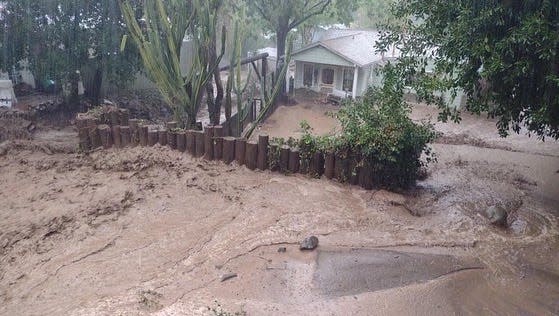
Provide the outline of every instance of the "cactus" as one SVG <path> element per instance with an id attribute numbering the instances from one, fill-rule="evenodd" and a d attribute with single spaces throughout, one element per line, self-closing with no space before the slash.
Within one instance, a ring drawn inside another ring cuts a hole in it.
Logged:
<path id="1" fill-rule="evenodd" d="M 173 0 L 152 0 L 143 2 L 143 19 L 138 22 L 134 9 L 128 0 L 119 0 L 120 4 L 131 38 L 138 48 L 147 73 L 156 85 L 166 101 L 172 108 L 176 119 L 182 126 L 191 127 L 195 125 L 204 92 L 216 71 L 225 51 L 225 43 L 226 33 L 224 29 L 221 38 L 221 50 L 219 54 L 215 51 L 215 42 L 217 38 L 217 12 L 223 1 L 219 0 L 210 1 L 196 0 L 191 1 Z M 198 52 L 192 56 L 192 66 L 184 77 L 181 72 L 180 65 L 180 53 L 182 42 L 187 31 L 192 39 Z M 143 20 L 145 24 L 140 25 Z M 213 52 L 208 51 L 213 48 Z"/>

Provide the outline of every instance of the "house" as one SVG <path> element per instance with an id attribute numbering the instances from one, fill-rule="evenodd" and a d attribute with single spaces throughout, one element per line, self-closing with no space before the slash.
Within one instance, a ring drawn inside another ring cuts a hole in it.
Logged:
<path id="1" fill-rule="evenodd" d="M 378 70 L 389 62 L 396 62 L 400 56 L 400 52 L 395 48 L 384 54 L 376 52 L 375 43 L 381 38 L 378 31 L 344 29 L 330 29 L 317 33 L 313 38 L 313 43 L 293 52 L 292 59 L 295 63 L 294 89 L 307 88 L 319 92 L 333 95 L 344 98 L 349 97 L 355 98 L 363 95 L 369 86 L 381 86 L 383 81 L 382 75 Z M 458 90 L 455 97 L 449 90 L 440 94 L 448 103 L 451 108 L 460 108 L 464 106 L 466 98 L 462 90 Z M 413 102 L 417 99 L 415 91 L 408 87 L 406 91 L 409 100 Z M 434 63 L 430 63 L 425 71 L 434 72 Z"/>
<path id="2" fill-rule="evenodd" d="M 358 30 L 329 30 L 315 37 L 315 42 L 293 52 L 292 59 L 295 63 L 294 89 L 307 88 L 318 92 L 331 94 L 341 97 L 350 97 L 354 98 L 363 95 L 369 86 L 380 80 L 376 74 L 375 68 L 382 64 L 387 60 L 395 57 L 393 52 L 389 57 L 375 51 L 375 43 L 381 35 L 376 31 Z"/>

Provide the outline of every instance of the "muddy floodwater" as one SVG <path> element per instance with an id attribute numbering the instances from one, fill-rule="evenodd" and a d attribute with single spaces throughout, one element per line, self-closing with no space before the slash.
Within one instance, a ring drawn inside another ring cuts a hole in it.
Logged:
<path id="1" fill-rule="evenodd" d="M 493 121 L 465 114 L 461 125 L 436 123 L 443 135 L 432 145 L 439 161 L 429 166 L 428 176 L 408 192 L 368 191 L 322 179 L 248 170 L 244 167 L 200 160 L 162 147 L 96 151 L 88 155 L 74 153 L 76 136 L 72 129 L 40 131 L 35 140 L 0 144 L 0 315 L 217 315 L 219 311 L 255 315 L 559 315 L 559 143 L 516 134 L 504 140 L 497 136 Z M 258 132 L 281 136 L 286 130 L 295 135 L 299 126 L 284 117 L 305 119 L 321 133 L 337 129 L 334 122 L 320 116 L 329 111 L 316 104 L 280 108 Z M 499 202 L 509 211 L 507 230 L 491 226 L 483 215 L 486 208 Z M 299 241 L 311 235 L 319 237 L 319 247 L 313 251 L 299 251 Z M 424 106 L 414 107 L 413 119 L 436 117 L 436 111 Z"/>

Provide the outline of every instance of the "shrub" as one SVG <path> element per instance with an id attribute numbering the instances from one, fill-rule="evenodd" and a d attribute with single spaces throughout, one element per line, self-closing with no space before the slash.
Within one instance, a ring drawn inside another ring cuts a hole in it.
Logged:
<path id="1" fill-rule="evenodd" d="M 311 129 L 307 127 L 305 134 L 299 142 L 299 146 L 302 152 L 307 152 L 304 157 L 317 150 L 321 150 L 325 152 L 331 151 L 353 161 L 354 170 L 349 171 L 354 174 L 356 168 L 362 167 L 371 168 L 374 183 L 382 187 L 393 188 L 406 188 L 414 184 L 420 176 L 421 167 L 435 159 L 428 144 L 435 138 L 435 133 L 432 125 L 426 122 L 416 123 L 409 119 L 410 107 L 404 100 L 403 94 L 394 75 L 387 66 L 384 85 L 380 88 L 370 88 L 363 97 L 358 100 L 347 102 L 337 115 L 342 127 L 341 133 L 333 137 L 317 137 L 310 134 Z M 425 160 L 421 159 L 425 154 Z"/>

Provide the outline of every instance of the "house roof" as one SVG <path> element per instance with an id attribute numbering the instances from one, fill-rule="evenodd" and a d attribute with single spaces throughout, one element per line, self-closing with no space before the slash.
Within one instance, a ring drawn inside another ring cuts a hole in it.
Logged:
<path id="1" fill-rule="evenodd" d="M 360 67 L 365 66 L 383 60 L 383 55 L 377 52 L 374 43 L 380 39 L 380 33 L 377 31 L 355 30 L 330 30 L 320 36 L 318 41 L 305 47 L 293 52 L 293 59 L 297 60 L 296 55 L 317 47 L 322 47 L 327 50 L 349 62 Z M 394 57 L 395 53 L 391 53 L 389 57 Z"/>

